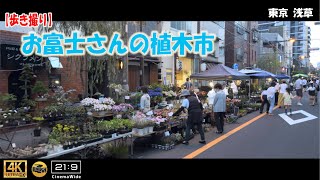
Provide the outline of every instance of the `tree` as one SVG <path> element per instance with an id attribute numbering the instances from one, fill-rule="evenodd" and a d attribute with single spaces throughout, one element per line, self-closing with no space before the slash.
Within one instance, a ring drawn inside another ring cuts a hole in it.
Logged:
<path id="1" fill-rule="evenodd" d="M 277 61 L 276 54 L 275 52 L 274 54 L 262 56 L 262 57 L 258 59 L 257 63 L 257 67 L 262 68 L 260 69 L 265 70 L 267 71 L 275 74 L 279 71 L 280 71 L 281 64 L 278 59 Z"/>
<path id="2" fill-rule="evenodd" d="M 107 55 L 97 57 L 93 57 L 87 53 L 81 62 L 75 62 L 80 64 L 80 71 L 86 71 L 87 73 L 86 77 L 81 77 L 83 85 L 86 87 L 85 92 L 85 96 L 92 95 L 101 90 L 107 97 L 109 93 L 108 83 L 123 82 L 123 79 L 127 79 L 126 75 L 119 73 L 118 68 L 118 59 L 120 58 L 115 55 L 111 56 Z M 38 27 L 38 32 L 42 32 L 47 31 L 56 30 L 59 32 L 63 32 L 66 36 L 70 36 L 73 30 L 77 30 L 83 33 L 84 36 L 88 36 L 97 31 L 101 33 L 99 34 L 105 35 L 109 38 L 112 36 L 113 32 L 118 32 L 122 35 L 125 35 L 125 31 L 126 21 L 56 21 L 51 28 Z M 127 72 L 127 61 L 123 61 L 124 63 L 124 67 L 123 72 Z M 72 62 L 72 58 L 68 56 L 68 61 Z M 127 39 L 123 37 L 122 38 L 125 44 Z"/>
<path id="3" fill-rule="evenodd" d="M 31 65 L 25 64 L 22 70 L 21 74 L 19 78 L 19 80 L 24 82 L 24 83 L 20 88 L 24 90 L 24 94 L 23 98 L 28 99 L 28 91 L 31 90 L 32 86 L 31 87 L 30 83 L 33 78 L 33 74 L 34 75 L 33 71 L 30 66 Z"/>

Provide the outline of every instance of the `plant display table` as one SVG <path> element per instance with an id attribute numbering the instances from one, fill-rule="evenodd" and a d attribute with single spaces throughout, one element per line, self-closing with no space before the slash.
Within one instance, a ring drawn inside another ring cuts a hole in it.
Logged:
<path id="1" fill-rule="evenodd" d="M 101 144 L 102 144 L 119 139 L 129 137 L 131 137 L 131 155 L 133 155 L 133 147 L 132 132 L 130 132 L 128 133 L 119 135 L 115 137 L 111 138 L 104 139 L 100 141 L 95 142 L 83 145 L 70 149 L 65 150 L 42 157 L 39 159 L 49 159 L 61 156 L 67 154 L 72 153 L 78 151 L 79 151 L 88 147 L 95 146 Z"/>

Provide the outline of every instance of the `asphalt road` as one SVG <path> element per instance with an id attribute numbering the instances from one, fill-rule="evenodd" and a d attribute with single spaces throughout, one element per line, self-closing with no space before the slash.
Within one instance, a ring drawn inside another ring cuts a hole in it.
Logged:
<path id="1" fill-rule="evenodd" d="M 319 158 L 319 111 L 320 113 L 319 105 L 313 106 L 309 106 L 306 93 L 302 101 L 303 106 L 297 106 L 295 99 L 293 102 L 292 110 L 297 113 L 289 117 L 293 120 L 286 122 L 279 114 L 285 113 L 283 108 L 274 110 L 274 116 L 268 116 L 266 115 L 247 125 L 245 123 L 260 115 L 258 112 L 250 114 L 238 120 L 239 124 L 229 124 L 225 126 L 225 131 L 224 135 L 217 135 L 212 131 L 206 133 L 207 146 L 204 146 L 198 143 L 199 135 L 198 135 L 192 140 L 188 146 L 182 144 L 175 147 L 175 149 L 169 151 L 153 150 L 142 154 L 137 158 L 183 158 L 191 153 L 192 153 L 191 158 L 255 158 Z M 306 112 L 311 115 L 316 116 L 305 121 L 300 119 L 308 117 L 300 112 L 304 113 Z M 234 133 L 229 134 L 231 130 L 242 125 L 245 126 Z"/>

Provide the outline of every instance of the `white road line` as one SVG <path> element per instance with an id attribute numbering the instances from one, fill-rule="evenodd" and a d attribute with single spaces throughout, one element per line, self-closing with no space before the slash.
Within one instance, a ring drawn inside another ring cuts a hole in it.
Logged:
<path id="1" fill-rule="evenodd" d="M 299 110 L 297 111 L 292 112 L 292 114 L 296 114 L 300 113 L 306 116 L 306 117 L 300 119 L 294 120 L 290 117 L 284 113 L 278 115 L 281 117 L 281 118 L 285 120 L 288 124 L 293 125 L 304 122 L 312 120 L 319 118 L 303 110 Z"/>

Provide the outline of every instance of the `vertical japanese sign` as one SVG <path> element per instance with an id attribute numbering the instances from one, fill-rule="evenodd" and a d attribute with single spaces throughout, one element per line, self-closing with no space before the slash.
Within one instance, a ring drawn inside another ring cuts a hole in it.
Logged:
<path id="1" fill-rule="evenodd" d="M 39 56 L 34 55 L 28 56 L 23 56 L 20 51 L 20 46 L 16 45 L 5 44 L 1 44 L 1 67 L 7 69 L 15 69 L 22 68 L 25 64 L 29 64 L 30 66 L 35 68 L 36 69 L 40 69 L 38 68 L 44 67 L 44 60 L 46 59 Z"/>

